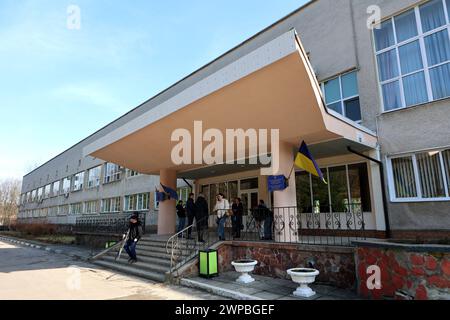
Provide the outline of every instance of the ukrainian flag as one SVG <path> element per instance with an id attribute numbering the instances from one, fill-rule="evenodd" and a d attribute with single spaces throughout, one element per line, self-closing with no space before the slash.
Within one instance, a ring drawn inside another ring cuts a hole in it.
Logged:
<path id="1" fill-rule="evenodd" d="M 295 159 L 295 165 L 300 168 L 305 170 L 310 173 L 318 177 L 326 184 L 327 184 L 323 176 L 323 174 L 318 165 L 312 156 L 305 142 L 303 141 Z"/>

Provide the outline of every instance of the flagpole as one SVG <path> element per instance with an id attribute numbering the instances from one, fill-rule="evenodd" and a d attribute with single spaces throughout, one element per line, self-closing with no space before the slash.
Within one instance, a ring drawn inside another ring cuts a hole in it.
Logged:
<path id="1" fill-rule="evenodd" d="M 289 175 L 288 180 L 290 180 L 290 179 L 295 167 L 295 161 L 292 167 Z"/>

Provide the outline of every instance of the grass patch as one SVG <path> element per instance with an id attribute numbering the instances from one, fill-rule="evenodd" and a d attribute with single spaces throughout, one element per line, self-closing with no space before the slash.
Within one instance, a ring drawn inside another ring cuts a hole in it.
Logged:
<path id="1" fill-rule="evenodd" d="M 76 239 L 75 236 L 71 235 L 42 235 L 36 236 L 21 232 L 17 231 L 6 231 L 4 232 L 0 232 L 0 235 L 14 237 L 34 241 L 32 240 L 50 244 L 55 244 L 72 245 L 76 243 Z"/>

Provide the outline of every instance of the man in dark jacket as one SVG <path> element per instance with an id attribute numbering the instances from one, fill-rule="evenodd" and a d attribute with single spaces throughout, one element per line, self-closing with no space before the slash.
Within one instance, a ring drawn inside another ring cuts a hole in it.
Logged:
<path id="1" fill-rule="evenodd" d="M 208 204 L 203 194 L 199 194 L 197 200 L 195 204 L 195 217 L 197 225 L 198 241 L 200 242 L 204 242 L 203 235 L 204 235 L 204 231 L 208 229 L 208 223 L 209 213 Z"/>
<path id="2" fill-rule="evenodd" d="M 130 216 L 129 223 L 129 230 L 128 237 L 129 238 L 125 239 L 126 243 L 124 248 L 130 257 L 128 261 L 130 263 L 137 263 L 136 247 L 137 243 L 141 238 L 143 234 L 143 230 L 141 224 L 139 220 L 139 213 L 135 211 L 131 217 Z"/>
<path id="3" fill-rule="evenodd" d="M 244 209 L 243 210 L 243 205 L 240 198 L 236 198 L 232 206 L 232 213 L 233 211 L 232 221 L 233 237 L 236 238 L 240 238 L 241 236 L 242 222 L 243 213 Z"/>
<path id="4" fill-rule="evenodd" d="M 194 201 L 194 194 L 192 193 L 190 193 L 189 197 L 186 203 L 186 210 L 188 221 L 188 226 L 191 226 L 193 223 L 194 219 L 196 215 L 196 207 Z M 192 239 L 191 235 L 192 229 L 191 227 L 189 230 L 188 228 L 188 233 L 187 237 L 188 239 Z"/>

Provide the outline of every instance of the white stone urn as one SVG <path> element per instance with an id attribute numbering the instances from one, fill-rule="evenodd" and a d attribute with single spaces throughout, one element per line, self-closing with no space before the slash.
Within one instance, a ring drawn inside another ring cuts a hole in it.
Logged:
<path id="1" fill-rule="evenodd" d="M 237 272 L 241 273 L 241 275 L 236 281 L 239 283 L 244 284 L 248 284 L 255 281 L 255 279 L 251 277 L 249 273 L 253 272 L 255 268 L 255 267 L 258 263 L 258 261 L 250 259 L 243 259 L 239 260 L 236 260 L 231 263 L 234 267 L 236 271 Z"/>
<path id="2" fill-rule="evenodd" d="M 318 270 L 309 268 L 295 268 L 287 270 L 287 272 L 291 277 L 294 282 L 300 284 L 300 286 L 293 293 L 294 296 L 305 298 L 308 298 L 317 294 L 307 285 L 314 283 L 317 275 L 320 273 Z"/>

